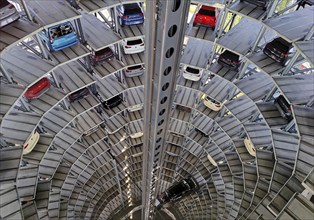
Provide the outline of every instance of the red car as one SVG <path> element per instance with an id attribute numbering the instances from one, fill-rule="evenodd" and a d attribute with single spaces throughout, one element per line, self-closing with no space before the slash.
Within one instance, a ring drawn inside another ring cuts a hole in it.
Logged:
<path id="1" fill-rule="evenodd" d="M 51 84 L 48 78 L 46 77 L 44 77 L 33 85 L 25 92 L 24 97 L 30 100 L 38 98 L 43 94 L 50 88 Z"/>
<path id="2" fill-rule="evenodd" d="M 202 25 L 209 26 L 213 28 L 215 28 L 216 24 L 216 10 L 214 7 L 208 6 L 203 5 L 196 14 L 193 22 L 193 26 L 198 25 Z"/>

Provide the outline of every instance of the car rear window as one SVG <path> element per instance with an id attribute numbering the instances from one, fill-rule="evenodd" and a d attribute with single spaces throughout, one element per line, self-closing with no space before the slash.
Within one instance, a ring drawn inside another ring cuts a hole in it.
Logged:
<path id="1" fill-rule="evenodd" d="M 283 51 L 287 52 L 290 48 L 291 47 L 289 43 L 288 42 L 284 42 L 284 40 L 282 39 L 276 39 L 271 43 L 274 47 L 278 48 Z"/>
<path id="2" fill-rule="evenodd" d="M 105 54 L 111 53 L 113 51 L 111 49 L 107 47 L 108 48 L 105 48 L 101 50 L 95 52 L 95 55 L 99 56 Z"/>
<path id="3" fill-rule="evenodd" d="M 129 67 L 126 69 L 130 70 L 134 70 L 142 68 L 142 65 L 136 65 L 134 66 Z"/>
<path id="4" fill-rule="evenodd" d="M 186 67 L 186 71 L 194 74 L 197 74 L 201 71 L 198 69 L 190 67 Z"/>
<path id="5" fill-rule="evenodd" d="M 127 45 L 137 45 L 142 43 L 144 42 L 140 39 L 135 39 L 137 40 L 129 40 L 127 41 Z"/>
<path id="6" fill-rule="evenodd" d="M 139 7 L 136 7 L 132 8 L 126 8 L 124 14 L 127 15 L 137 14 L 142 13 L 141 9 Z"/>
<path id="7" fill-rule="evenodd" d="M 200 9 L 199 12 L 199 14 L 210 16 L 215 16 L 215 11 L 206 10 L 202 9 Z"/>
<path id="8" fill-rule="evenodd" d="M 227 50 L 226 49 L 223 53 L 223 56 L 233 60 L 238 60 L 239 59 L 239 55 L 233 53 Z"/>
<path id="9" fill-rule="evenodd" d="M 1 0 L 0 3 L 0 8 L 6 7 L 6 6 L 10 4 L 9 2 L 5 0 Z"/>

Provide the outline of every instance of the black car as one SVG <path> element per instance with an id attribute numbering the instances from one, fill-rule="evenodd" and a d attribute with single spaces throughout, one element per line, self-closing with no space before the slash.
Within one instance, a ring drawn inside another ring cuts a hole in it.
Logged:
<path id="1" fill-rule="evenodd" d="M 268 6 L 268 4 L 272 1 L 268 0 L 240 0 L 240 2 L 245 2 L 256 5 L 256 6 L 261 7 L 265 10 Z"/>
<path id="2" fill-rule="evenodd" d="M 88 96 L 89 95 L 90 95 L 89 89 L 88 88 L 85 88 L 81 89 L 69 95 L 68 98 L 70 102 L 74 102 L 84 98 Z"/>
<path id="3" fill-rule="evenodd" d="M 183 197 L 190 194 L 191 193 L 198 189 L 199 186 L 197 182 L 194 178 L 191 177 L 191 178 L 184 179 L 177 183 L 176 183 L 169 188 L 163 193 L 160 195 L 158 199 L 160 203 L 158 208 L 161 208 L 162 205 L 171 201 L 174 202 L 179 200 Z"/>
<path id="4" fill-rule="evenodd" d="M 282 117 L 286 119 L 290 122 L 293 118 L 293 117 L 290 104 L 287 101 L 283 95 L 279 95 L 275 100 L 274 103 L 280 113 Z"/>
<path id="5" fill-rule="evenodd" d="M 221 64 L 221 65 L 233 70 L 237 70 L 239 67 L 241 63 L 239 55 L 238 55 L 227 50 L 226 50 L 219 56 L 218 61 L 218 63 Z"/>
<path id="6" fill-rule="evenodd" d="M 111 109 L 117 106 L 123 102 L 123 98 L 122 94 L 120 94 L 108 100 L 103 102 L 102 104 L 105 109 Z"/>
<path id="7" fill-rule="evenodd" d="M 289 53 L 293 46 L 292 44 L 279 37 L 280 38 L 276 38 L 272 41 L 266 44 L 266 45 L 263 50 L 264 54 L 271 58 L 277 62 L 283 64 L 281 65 L 285 65 L 287 60 L 288 60 Z"/>

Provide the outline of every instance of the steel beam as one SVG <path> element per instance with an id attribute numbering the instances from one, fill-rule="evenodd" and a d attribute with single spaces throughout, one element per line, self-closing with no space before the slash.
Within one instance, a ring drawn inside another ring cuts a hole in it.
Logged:
<path id="1" fill-rule="evenodd" d="M 145 72 L 144 87 L 145 91 L 144 104 L 144 138 L 142 184 L 143 188 L 142 201 L 143 206 L 142 213 L 142 219 L 153 219 L 155 198 L 157 193 L 158 180 L 156 180 L 155 187 L 151 188 L 153 181 L 156 177 L 152 172 L 154 164 L 159 164 L 162 157 L 162 153 L 165 146 L 166 136 L 175 89 L 176 77 L 179 70 L 179 64 L 190 3 L 190 0 L 174 0 L 164 1 L 152 0 L 146 2 L 145 41 L 146 46 L 145 53 Z"/>

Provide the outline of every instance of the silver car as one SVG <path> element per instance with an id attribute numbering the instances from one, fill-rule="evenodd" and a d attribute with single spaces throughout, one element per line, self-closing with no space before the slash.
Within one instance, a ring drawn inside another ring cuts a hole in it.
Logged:
<path id="1" fill-rule="evenodd" d="M 6 0 L 1 0 L 0 3 L 0 27 L 6 26 L 14 21 L 18 20 L 20 17 L 18 12 L 14 6 L 14 5 L 10 3 Z"/>

